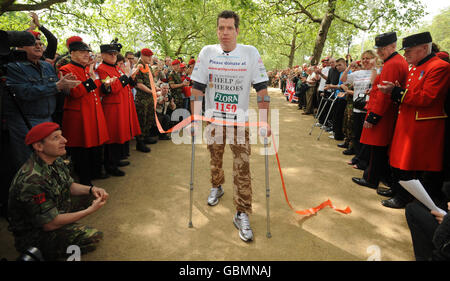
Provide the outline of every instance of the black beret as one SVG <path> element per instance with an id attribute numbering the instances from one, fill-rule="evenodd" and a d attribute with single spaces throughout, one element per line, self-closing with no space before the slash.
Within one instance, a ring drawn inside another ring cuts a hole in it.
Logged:
<path id="1" fill-rule="evenodd" d="M 377 48 L 383 47 L 391 44 L 397 41 L 397 37 L 395 32 L 390 32 L 386 33 L 380 34 L 375 37 L 375 44 L 374 48 L 376 49 Z"/>
<path id="2" fill-rule="evenodd" d="M 432 42 L 432 38 L 430 32 L 422 32 L 424 33 L 420 33 L 416 34 L 403 38 L 402 42 L 402 46 L 401 50 L 412 47 Z"/>
<path id="3" fill-rule="evenodd" d="M 70 43 L 68 47 L 70 52 L 75 51 L 91 51 L 90 47 L 85 43 L 81 41 L 76 41 L 71 43 Z"/>

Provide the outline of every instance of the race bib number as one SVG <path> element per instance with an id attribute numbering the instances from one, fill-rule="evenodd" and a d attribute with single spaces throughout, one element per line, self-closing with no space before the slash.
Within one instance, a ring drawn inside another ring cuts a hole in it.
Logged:
<path id="1" fill-rule="evenodd" d="M 236 94 L 227 94 L 216 92 L 214 96 L 215 110 L 218 111 L 228 113 L 235 113 L 237 109 L 238 101 L 238 97 L 240 97 Z"/>

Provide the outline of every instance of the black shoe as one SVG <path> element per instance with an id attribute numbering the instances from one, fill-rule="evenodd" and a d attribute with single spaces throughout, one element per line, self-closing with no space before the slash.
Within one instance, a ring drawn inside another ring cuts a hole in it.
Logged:
<path id="1" fill-rule="evenodd" d="M 389 199 L 383 200 L 381 201 L 382 205 L 386 207 L 391 208 L 400 209 L 405 208 L 406 204 L 404 201 L 396 197 L 394 197 Z"/>
<path id="2" fill-rule="evenodd" d="M 113 169 L 107 169 L 107 171 L 110 175 L 115 176 L 119 176 L 117 177 L 124 176 L 125 176 L 125 172 L 122 171 L 117 168 Z"/>
<path id="3" fill-rule="evenodd" d="M 138 142 L 136 145 L 136 150 L 146 153 L 150 152 L 151 150 L 150 148 L 145 145 L 146 144 L 142 142 Z"/>
<path id="4" fill-rule="evenodd" d="M 144 139 L 144 143 L 147 144 L 155 144 L 157 143 L 157 139 L 153 137 L 147 137 Z"/>
<path id="5" fill-rule="evenodd" d="M 130 164 L 130 162 L 128 161 L 121 160 L 120 162 L 119 160 L 118 167 L 122 167 L 126 166 Z"/>
<path id="6" fill-rule="evenodd" d="M 159 140 L 171 140 L 171 137 L 169 136 L 170 135 L 164 134 L 159 136 Z"/>
<path id="7" fill-rule="evenodd" d="M 338 147 L 343 148 L 347 148 L 348 149 L 349 148 L 349 144 L 344 142 L 345 143 L 337 144 Z"/>
<path id="8" fill-rule="evenodd" d="M 393 196 L 393 192 L 392 189 L 388 188 L 382 188 L 378 187 L 377 190 L 377 194 L 383 196 L 387 197 L 391 197 Z"/>
<path id="9" fill-rule="evenodd" d="M 355 155 L 355 151 L 352 149 L 347 149 L 342 152 L 344 155 Z"/>
<path id="10" fill-rule="evenodd" d="M 370 183 L 365 180 L 364 178 L 359 178 L 353 177 L 352 180 L 354 182 L 358 184 L 359 185 L 364 186 L 375 189 L 379 186 L 376 184 Z"/>

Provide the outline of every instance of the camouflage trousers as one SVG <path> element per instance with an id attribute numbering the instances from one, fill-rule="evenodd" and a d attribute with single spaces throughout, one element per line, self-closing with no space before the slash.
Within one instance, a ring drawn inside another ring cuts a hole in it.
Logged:
<path id="1" fill-rule="evenodd" d="M 36 247 L 40 250 L 43 255 L 45 260 L 58 260 L 66 258 L 71 254 L 67 254 L 67 248 L 71 245 L 75 245 L 79 247 L 82 254 L 95 250 L 98 243 L 103 237 L 103 233 L 94 228 L 76 223 L 72 223 L 55 230 L 46 232 L 42 231 L 38 237 L 38 239 Z"/>
<path id="2" fill-rule="evenodd" d="M 209 124 L 206 128 L 207 140 L 207 147 L 210 153 L 211 157 L 210 163 L 211 167 L 211 182 L 213 187 L 217 187 L 225 183 L 224 171 L 222 166 L 223 162 L 223 156 L 226 144 L 229 143 L 233 156 L 233 200 L 237 211 L 244 212 L 248 214 L 252 213 L 252 198 L 251 177 L 249 163 L 249 157 L 251 153 L 251 148 L 249 140 L 249 129 L 242 127 L 230 127 Z"/>
<path id="3" fill-rule="evenodd" d="M 344 142 L 349 144 L 349 149 L 353 149 L 353 121 L 352 117 L 353 107 L 353 100 L 349 101 L 349 99 L 347 99 L 347 105 L 344 114 L 343 126 L 343 130 L 345 137 Z"/>
<path id="4" fill-rule="evenodd" d="M 156 123 L 154 107 L 153 96 L 150 94 L 138 91 L 135 97 L 135 105 L 138 118 L 142 133 L 138 138 L 150 137 L 151 135 L 152 128 L 156 127 Z"/>

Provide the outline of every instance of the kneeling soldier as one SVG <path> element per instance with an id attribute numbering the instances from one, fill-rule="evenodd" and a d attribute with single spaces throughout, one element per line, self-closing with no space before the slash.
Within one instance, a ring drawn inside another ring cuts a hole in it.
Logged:
<path id="1" fill-rule="evenodd" d="M 69 173 L 69 169 L 60 157 L 66 154 L 65 145 L 67 141 L 63 136 L 58 124 L 50 122 L 46 122 L 35 126 L 30 130 L 25 139 L 25 143 L 33 147 L 34 152 L 14 177 L 10 190 L 8 215 L 10 224 L 9 229 L 15 237 L 15 246 L 18 251 L 22 252 L 31 247 L 37 247 L 42 253 L 46 260 L 62 259 L 69 245 L 78 245 L 82 254 L 96 249 L 96 245 L 103 237 L 103 233 L 93 228 L 75 223 L 86 216 L 95 212 L 106 203 L 108 195 L 104 189 L 93 186 L 87 186 L 75 183 Z M 94 194 L 95 198 L 90 207 L 77 212 L 71 212 L 71 196 L 84 195 Z"/>

